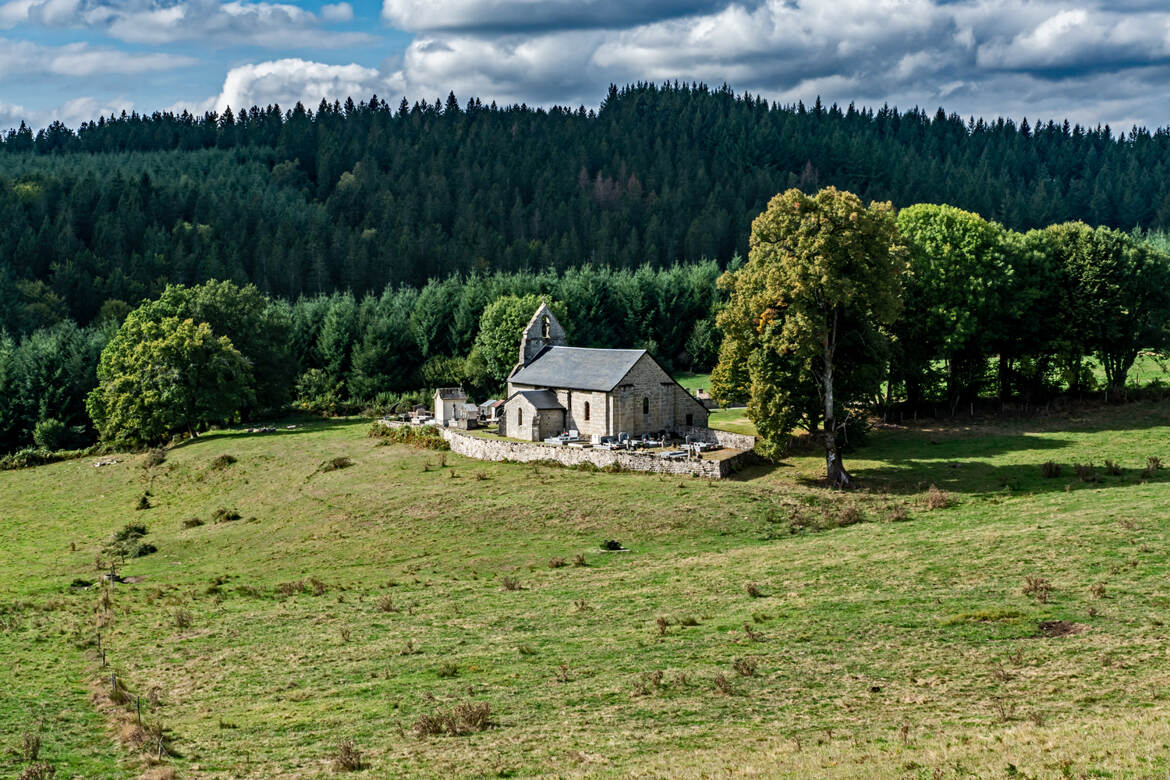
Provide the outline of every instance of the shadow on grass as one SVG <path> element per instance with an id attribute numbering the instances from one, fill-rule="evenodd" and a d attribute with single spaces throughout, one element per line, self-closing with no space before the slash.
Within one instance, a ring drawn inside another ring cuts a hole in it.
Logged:
<path id="1" fill-rule="evenodd" d="M 973 458 L 987 458 L 1013 452 L 1049 450 L 1059 449 L 1076 443 L 1071 440 L 1031 434 L 988 434 L 973 430 L 961 434 L 949 433 L 936 436 L 923 432 L 904 434 L 880 433 L 875 435 L 873 443 L 846 455 L 866 460 L 926 462 L 939 460 L 952 461 Z"/>
<path id="2" fill-rule="evenodd" d="M 370 422 L 369 418 L 354 417 L 342 418 L 305 418 L 301 417 L 259 424 L 253 427 L 275 427 L 276 431 L 260 433 L 252 433 L 247 429 L 252 426 L 207 432 L 196 438 L 188 439 L 170 448 L 176 450 L 190 447 L 201 443 L 248 438 L 272 439 L 278 437 L 307 433 L 318 433 Z M 296 425 L 295 429 L 289 430 L 288 425 Z"/>
<path id="3" fill-rule="evenodd" d="M 1061 475 L 1053 478 L 1043 478 L 1041 463 L 996 465 L 975 461 L 948 463 L 906 460 L 895 466 L 850 469 L 859 485 L 876 491 L 897 494 L 917 494 L 925 492 L 933 485 L 947 492 L 970 495 L 1001 493 L 1008 491 L 1012 494 L 1033 494 L 1098 489 L 1133 487 L 1141 483 L 1162 483 L 1170 481 L 1170 471 L 1163 470 L 1144 476 L 1141 468 L 1127 468 L 1118 476 L 1107 475 L 1101 467 L 1096 468 L 1096 481 L 1086 482 L 1078 477 L 1071 463 L 1061 464 Z"/>

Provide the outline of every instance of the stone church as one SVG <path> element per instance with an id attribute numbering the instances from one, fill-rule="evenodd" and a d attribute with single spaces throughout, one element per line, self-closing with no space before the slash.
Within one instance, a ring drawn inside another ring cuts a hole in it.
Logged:
<path id="1" fill-rule="evenodd" d="M 519 361 L 508 378 L 507 398 L 501 410 L 501 432 L 508 437 L 536 442 L 575 429 L 581 438 L 597 441 L 600 437 L 678 431 L 687 426 L 707 427 L 708 410 L 677 382 L 645 350 L 580 348 L 567 346 L 565 331 L 549 308 L 542 302 L 523 332 L 519 347 Z"/>

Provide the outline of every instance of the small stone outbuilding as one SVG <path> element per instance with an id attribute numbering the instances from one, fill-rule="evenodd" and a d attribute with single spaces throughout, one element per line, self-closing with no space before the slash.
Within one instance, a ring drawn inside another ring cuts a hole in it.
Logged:
<path id="1" fill-rule="evenodd" d="M 463 406 L 467 403 L 467 395 L 462 387 L 437 388 L 434 398 L 434 417 L 437 424 L 445 426 L 457 419 Z"/>

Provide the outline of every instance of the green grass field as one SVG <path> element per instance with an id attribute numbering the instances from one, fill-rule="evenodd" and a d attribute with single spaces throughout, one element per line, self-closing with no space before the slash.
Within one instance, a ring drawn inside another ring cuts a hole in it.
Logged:
<path id="1" fill-rule="evenodd" d="M 847 462 L 865 489 L 841 496 L 817 487 L 821 459 L 813 452 L 721 482 L 476 462 L 448 453 L 379 445 L 363 420 L 318 422 L 296 432 L 209 435 L 171 450 L 162 464 L 146 469 L 141 453 L 98 469 L 91 458 L 0 475 L 0 648 L 5 684 L 0 691 L 0 774 L 18 776 L 26 764 L 13 754 L 25 733 L 37 733 L 58 777 L 138 777 L 158 754 L 154 736 L 142 745 L 133 705 L 111 703 L 109 674 L 142 700 L 144 724 L 166 728 L 164 766 L 187 778 L 329 776 L 340 740 L 352 739 L 365 764 L 354 776 L 451 776 L 1148 777 L 1170 773 L 1170 653 L 1166 652 L 1170 482 L 1165 471 L 1142 475 L 1148 456 L 1169 456 L 1170 407 L 1142 403 L 1032 422 L 883 428 Z M 157 553 L 127 560 L 113 589 L 70 587 L 75 579 L 97 581 L 105 542 L 128 522 L 145 522 Z M 490 705 L 490 727 L 459 736 L 418 736 L 419 720 L 467 702 Z M 1099 481 L 1078 480 L 1072 464 L 1092 461 Z M 631 552 L 601 553 L 605 538 L 619 539 Z M 1059 477 L 1042 477 L 1042 462 L 1061 464 Z M 1103 472 L 1107 457 L 1124 467 L 1120 477 Z M 351 458 L 350 467 L 320 470 L 333 458 Z M 240 519 L 216 523 L 218 509 L 239 513 Z M 103 669 L 96 645 L 99 628 L 109 666 Z M 135 509 L 146 490 L 151 509 Z"/>

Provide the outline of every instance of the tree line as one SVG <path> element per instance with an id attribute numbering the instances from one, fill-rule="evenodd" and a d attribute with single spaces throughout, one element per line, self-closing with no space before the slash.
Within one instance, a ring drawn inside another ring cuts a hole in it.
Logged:
<path id="1" fill-rule="evenodd" d="M 749 257 L 742 268 L 726 273 L 719 282 L 729 299 L 716 318 L 723 340 L 711 383 L 716 398 L 747 400 L 748 413 L 765 439 L 764 451 L 778 452 L 794 430 L 823 431 L 827 472 L 833 485 L 847 486 L 851 480 L 842 463 L 841 435 L 868 413 L 897 402 L 913 408 L 941 403 L 953 414 L 959 404 L 981 398 L 1044 400 L 1062 392 L 1083 392 L 1095 384 L 1085 360 L 1092 356 L 1104 369 L 1106 397 L 1119 400 L 1126 395 L 1128 374 L 1142 349 L 1165 349 L 1170 332 L 1170 254 L 1119 230 L 1073 222 L 1021 233 L 952 206 L 920 204 L 897 211 L 887 202 L 864 204 L 855 194 L 828 187 L 811 196 L 795 188 L 776 196 L 753 224 Z"/>
<path id="2" fill-rule="evenodd" d="M 137 301 L 160 296 L 166 286 L 226 279 L 283 300 L 346 291 L 359 298 L 404 285 L 420 288 L 431 278 L 566 270 L 587 264 L 612 269 L 665 268 L 711 258 L 722 266 L 747 253 L 750 223 L 775 193 L 794 187 L 811 194 L 828 184 L 901 207 L 921 202 L 947 202 L 1019 231 L 1072 220 L 1130 231 L 1170 228 L 1170 130 L 1087 128 L 1062 122 L 965 119 L 945 112 L 776 103 L 698 84 L 636 84 L 610 90 L 597 109 L 486 105 L 475 99 L 389 104 L 379 98 L 291 107 L 242 107 L 198 116 L 165 112 L 105 117 L 72 130 L 58 122 L 35 132 L 22 125 L 0 138 L 0 328 L 15 337 L 70 319 L 84 326 L 124 317 Z"/>
<path id="3" fill-rule="evenodd" d="M 591 265 L 568 271 L 457 276 L 357 297 L 348 291 L 283 300 L 227 280 L 172 286 L 123 315 L 110 310 L 90 326 L 64 321 L 19 337 L 0 337 L 0 447 L 9 450 L 34 444 L 49 449 L 86 444 L 99 435 L 109 442 L 138 446 L 213 424 L 274 414 L 293 406 L 315 412 L 385 411 L 428 400 L 430 388 L 463 384 L 477 400 L 499 394 L 518 355 L 518 336 L 542 297 L 554 308 L 575 346 L 645 347 L 671 371 L 714 369 L 711 387 L 723 401 L 745 401 L 768 446 L 780 447 L 794 428 L 846 430 L 874 409 L 950 410 L 980 399 L 1039 401 L 1098 389 L 1088 360 L 1101 364 L 1109 397 L 1124 398 L 1129 370 L 1142 349 L 1164 349 L 1170 320 L 1170 259 L 1163 239 L 1070 222 L 1021 233 L 954 206 L 920 204 L 896 211 L 888 203 L 863 206 L 857 196 L 828 187 L 811 196 L 795 188 L 777 197 L 754 223 L 748 261 L 733 258 L 725 272 L 715 260 L 660 269 L 615 270 Z"/>
<path id="4" fill-rule="evenodd" d="M 153 443 L 173 433 L 200 430 L 212 421 L 262 417 L 295 407 L 321 413 L 357 412 L 368 406 L 383 412 L 409 402 L 428 402 L 427 388 L 463 384 L 477 397 L 499 392 L 518 355 L 519 325 L 499 326 L 499 321 L 527 323 L 542 295 L 553 301 L 573 345 L 647 348 L 674 371 L 712 365 L 719 347 L 713 312 L 717 309 L 719 264 L 705 261 L 659 269 L 616 270 L 587 266 L 560 273 L 501 273 L 434 280 L 421 287 L 398 286 L 358 297 L 347 291 L 285 300 L 266 296 L 254 286 L 225 281 L 168 286 L 161 295 L 121 314 L 111 311 L 86 327 L 67 320 L 16 338 L 0 335 L 0 453 L 33 445 L 55 450 L 89 444 L 99 435 L 126 445 Z"/>

